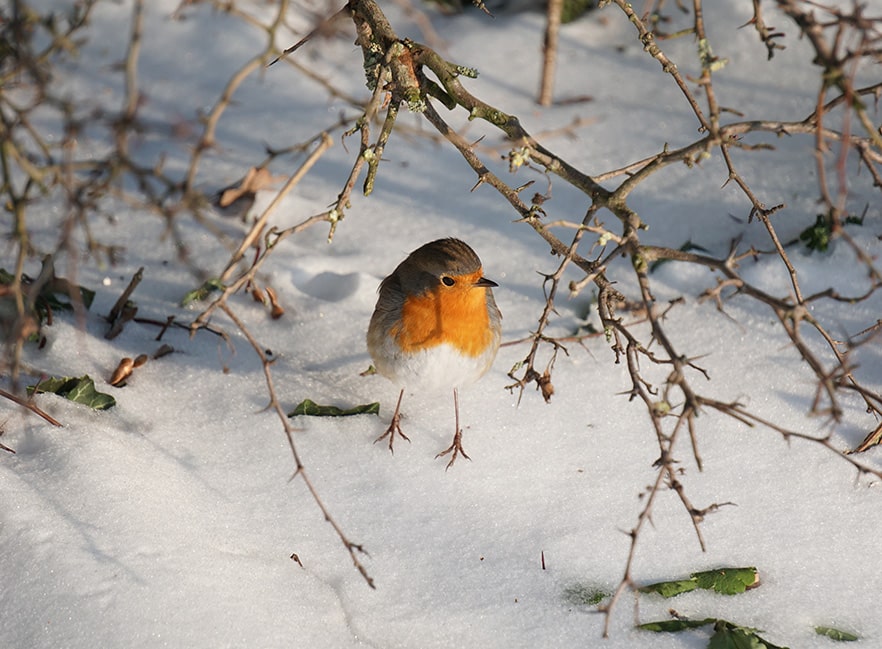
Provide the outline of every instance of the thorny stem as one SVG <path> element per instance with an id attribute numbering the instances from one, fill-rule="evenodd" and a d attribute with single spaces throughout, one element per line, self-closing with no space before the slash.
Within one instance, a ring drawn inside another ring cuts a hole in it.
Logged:
<path id="1" fill-rule="evenodd" d="M 882 418 L 882 396 L 860 383 L 850 354 L 875 337 L 838 342 L 811 308 L 825 299 L 844 306 L 869 299 L 882 284 L 882 277 L 870 255 L 843 229 L 847 194 L 846 156 L 852 150 L 876 187 L 882 188 L 882 135 L 866 105 L 882 96 L 882 83 L 855 88 L 859 65 L 879 52 L 879 20 L 866 17 L 862 5 L 839 9 L 787 0 L 777 2 L 811 44 L 822 72 L 814 112 L 801 121 L 742 120 L 725 123 L 715 92 L 713 73 L 717 65 L 707 38 L 701 0 L 692 0 L 692 29 L 699 43 L 700 77 L 696 80 L 707 105 L 702 108 L 688 80 L 662 49 L 659 38 L 625 0 L 605 0 L 622 11 L 634 27 L 639 41 L 681 92 L 698 124 L 700 137 L 610 171 L 589 175 L 555 154 L 524 129 L 518 118 L 471 95 L 461 80 L 464 71 L 427 46 L 399 38 L 374 0 L 352 0 L 334 16 L 349 16 L 355 24 L 372 93 L 349 134 L 360 133 L 359 154 L 333 207 L 284 230 L 268 227 L 269 209 L 244 239 L 223 275 L 231 278 L 246 251 L 263 239 L 263 250 L 204 315 L 220 307 L 240 329 L 261 359 L 272 406 L 283 422 L 296 470 L 368 584 L 374 585 L 358 558 L 364 550 L 349 540 L 322 504 L 296 449 L 291 428 L 276 399 L 269 359 L 232 310 L 227 297 L 251 280 L 281 240 L 320 222 L 330 223 L 329 240 L 350 204 L 351 193 L 365 164 L 369 166 L 364 188 L 368 194 L 379 175 L 383 151 L 395 127 L 404 128 L 396 117 L 402 103 L 421 113 L 477 174 L 476 186 L 493 187 L 561 260 L 554 273 L 545 277 L 550 285 L 521 381 L 534 374 L 540 345 L 551 345 L 555 355 L 564 340 L 546 336 L 559 286 L 569 269 L 585 274 L 571 289 L 592 285 L 597 289 L 598 312 L 616 363 L 625 360 L 631 383 L 630 398 L 642 401 L 659 448 L 656 478 L 631 533 L 631 546 L 622 581 L 607 608 L 606 630 L 615 601 L 633 584 L 632 568 L 639 536 L 660 491 L 673 490 L 687 512 L 702 548 L 701 519 L 720 505 L 699 509 L 689 501 L 681 475 L 673 470 L 681 432 L 687 429 L 697 467 L 701 468 L 695 418 L 701 410 L 713 409 L 747 426 L 761 425 L 790 439 L 814 442 L 849 461 L 861 475 L 882 473 L 838 451 L 831 441 L 793 432 L 751 413 L 744 406 L 708 397 L 694 388 L 693 378 L 708 375 L 674 345 L 663 318 L 679 301 L 661 306 L 652 294 L 651 263 L 667 260 L 710 268 L 718 281 L 698 298 L 712 299 L 723 314 L 727 301 L 738 296 L 766 305 L 818 382 L 812 411 L 836 418 L 844 411 L 837 400 L 842 389 L 860 394 L 868 411 Z M 0 192 L 13 217 L 17 254 L 11 292 L 20 322 L 27 316 L 29 300 L 21 282 L 25 259 L 32 254 L 25 209 L 41 193 L 61 182 L 70 203 L 67 231 L 77 222 L 88 238 L 90 250 L 100 249 L 88 229 L 88 213 L 102 213 L 98 197 L 107 193 L 163 215 L 184 256 L 187 248 L 176 231 L 176 215 L 191 209 L 196 217 L 201 199 L 195 180 L 204 154 L 216 145 L 220 119 L 245 78 L 278 52 L 275 35 L 284 24 L 289 2 L 282 1 L 268 26 L 238 8 L 234 2 L 215 0 L 212 6 L 267 31 L 264 49 L 234 73 L 203 123 L 203 129 L 182 179 L 164 172 L 162 159 L 152 166 L 140 165 L 129 156 L 128 132 L 139 125 L 138 57 L 143 35 L 143 0 L 135 0 L 125 67 L 125 95 L 119 113 L 105 120 L 115 128 L 116 150 L 103 160 L 74 159 L 70 146 L 62 153 L 31 124 L 28 112 L 43 101 L 56 107 L 65 128 L 65 147 L 74 142 L 82 124 L 71 103 L 51 95 L 45 68 L 56 54 L 71 46 L 95 3 L 81 2 L 80 19 L 42 40 L 42 50 L 30 51 L 30 42 L 15 42 L 22 58 L 4 68 L 0 83 Z M 800 288 L 798 273 L 775 226 L 784 205 L 779 201 L 765 202 L 738 171 L 731 150 L 762 151 L 772 147 L 744 141 L 748 135 L 765 132 L 781 136 L 814 135 L 821 201 L 831 221 L 831 233 L 852 248 L 871 285 L 860 294 L 842 296 L 832 289 L 807 296 Z M 641 238 L 645 224 L 628 202 L 632 192 L 650 176 L 675 164 L 695 165 L 719 149 L 731 181 L 747 200 L 750 218 L 762 223 L 773 250 L 739 250 L 736 241 L 724 258 L 644 244 Z M 485 163 L 475 144 L 451 127 L 435 107 L 465 110 L 470 120 L 480 120 L 501 132 L 510 146 L 510 171 L 537 166 L 583 192 L 588 202 L 582 222 L 544 219 L 555 205 L 521 198 L 524 187 L 511 187 Z M 790 296 L 775 296 L 743 278 L 738 263 L 762 255 L 775 255 L 790 275 Z M 622 257 L 630 260 L 640 299 L 629 301 L 607 275 Z M 753 26 L 771 58 L 785 34 L 763 22 L 759 0 L 754 0 Z M 38 90 L 34 104 L 19 104 L 6 89 L 8 80 L 28 78 Z M 350 105 L 363 105 L 328 80 L 289 58 L 286 62 Z M 803 324 L 818 333 L 830 350 L 830 358 L 806 341 Z M 640 361 L 668 371 L 658 386 L 651 382 Z M 827 156 L 831 143 L 839 145 L 833 181 L 828 178 Z M 13 338 L 12 377 L 16 377 L 23 338 Z M 577 230 L 568 246 L 557 234 L 559 226 Z M 386 108 L 377 142 L 371 142 L 371 128 Z M 123 178 L 133 178 L 140 196 L 119 187 Z M 602 251 L 596 260 L 578 252 L 588 244 Z M 598 221 L 611 213 L 618 231 Z M 882 437 L 878 424 L 866 439 Z M 840 129 L 835 127 L 833 117 L 843 113 Z M 341 115 L 337 128 L 353 123 Z M 269 151 L 270 160 L 284 152 Z"/>
<path id="2" fill-rule="evenodd" d="M 235 93 L 239 87 L 252 73 L 261 68 L 275 50 L 275 31 L 281 25 L 288 10 L 289 0 L 280 0 L 273 21 L 267 28 L 267 42 L 263 51 L 257 54 L 245 63 L 228 81 L 218 101 L 204 119 L 204 127 L 202 135 L 194 150 L 183 185 L 183 194 L 188 196 L 195 192 L 195 184 L 197 171 L 203 155 L 206 151 L 214 147 L 217 128 L 222 115 L 229 106 Z"/>
<path id="3" fill-rule="evenodd" d="M 814 113 L 801 122 L 746 121 L 723 124 L 711 74 L 722 62 L 714 57 L 706 34 L 701 0 L 692 0 L 693 32 L 697 38 L 702 73 L 697 82 L 707 101 L 707 112 L 702 109 L 684 77 L 631 5 L 623 0 L 607 0 L 618 6 L 633 24 L 645 49 L 674 80 L 698 121 L 702 137 L 689 144 L 656 155 L 607 174 L 591 177 L 576 169 L 532 138 L 516 117 L 487 104 L 469 93 L 460 81 L 455 67 L 426 46 L 407 42 L 407 65 L 390 74 L 390 92 L 396 107 L 404 92 L 419 86 L 424 104 L 419 110 L 444 138 L 453 144 L 477 175 L 476 188 L 485 184 L 497 190 L 520 216 L 519 221 L 530 225 L 563 260 L 555 273 L 546 277 L 551 286 L 517 387 L 542 376 L 534 366 L 539 342 L 559 344 L 543 335 L 553 309 L 557 287 L 568 265 L 573 264 L 590 277 L 597 288 L 600 318 L 611 339 L 617 363 L 624 354 L 632 380 L 631 398 L 640 397 L 647 410 L 661 450 L 656 480 L 631 535 L 632 545 L 622 582 L 606 610 L 608 631 L 611 611 L 622 592 L 632 584 L 631 568 L 640 531 L 650 515 L 655 498 L 662 489 L 675 491 L 689 515 L 701 548 L 705 548 L 699 524 L 706 513 L 717 510 L 718 504 L 700 510 L 691 504 L 675 471 L 675 445 L 681 431 L 687 429 L 696 463 L 701 469 L 694 419 L 702 407 L 717 403 L 700 394 L 692 387 L 692 375 L 708 375 L 675 347 L 662 321 L 668 309 L 660 310 L 652 291 L 649 264 L 664 258 L 706 265 L 724 276 L 726 285 L 771 307 L 799 355 L 813 371 L 829 404 L 829 413 L 838 418 L 837 392 L 845 382 L 863 394 L 841 351 L 833 350 L 842 376 L 830 373 L 800 333 L 800 323 L 807 322 L 829 342 L 833 341 L 820 322 L 809 315 L 796 271 L 770 217 L 785 206 L 766 207 L 736 168 L 729 149 L 751 149 L 740 139 L 746 134 L 766 131 L 778 134 L 814 133 L 818 139 L 818 156 L 824 154 L 820 144 L 829 137 L 856 151 L 876 179 L 880 155 L 876 132 L 857 138 L 847 127 L 839 133 L 824 124 L 825 106 L 831 105 L 824 94 Z M 793 300 L 772 296 L 745 281 L 737 272 L 737 245 L 726 259 L 695 255 L 679 255 L 672 249 L 647 247 L 639 241 L 644 222 L 626 201 L 633 190 L 651 175 L 678 161 L 694 165 L 718 148 L 728 169 L 727 182 L 733 181 L 750 202 L 750 218 L 756 217 L 764 226 L 776 254 L 790 274 Z M 544 208 L 524 203 L 517 190 L 498 177 L 476 152 L 475 146 L 449 126 L 432 104 L 437 99 L 449 110 L 462 107 L 471 119 L 480 119 L 501 130 L 513 147 L 509 157 L 513 171 L 527 163 L 538 165 L 584 192 L 590 201 L 589 215 L 606 209 L 616 216 L 623 226 L 614 251 L 630 257 L 640 292 L 640 308 L 650 328 L 650 343 L 642 343 L 632 327 L 616 314 L 623 299 L 606 278 L 607 259 L 602 263 L 588 261 L 576 252 L 585 230 L 580 226 L 570 247 L 562 243 L 543 220 Z M 400 42 L 373 1 L 351 0 L 349 5 L 360 34 L 370 34 L 369 42 L 391 63 L 391 49 Z M 642 357 L 671 368 L 663 386 L 655 387 L 644 377 L 638 359 Z M 761 22 L 759 7 L 755 5 L 755 24 L 770 53 L 777 49 L 776 35 Z M 854 109 L 856 91 L 846 82 L 832 102 L 844 101 Z M 724 412 L 739 421 L 752 423 L 741 410 L 730 408 Z M 864 397 L 869 408 L 882 415 L 876 394 Z M 625 178 L 611 191 L 599 183 L 624 174 Z M 855 107 L 862 123 L 867 112 Z M 662 348 L 659 352 L 649 351 L 653 342 Z M 722 309 L 723 294 L 714 294 Z M 864 299 L 879 287 L 878 279 Z M 829 60 L 823 54 L 818 37 L 820 59 Z M 872 277 L 880 276 L 870 263 Z M 430 71 L 440 84 L 427 78 Z M 796 23 L 806 26 L 804 17 Z M 672 427 L 665 421 L 673 416 Z"/>
<path id="4" fill-rule="evenodd" d="M 245 254 L 264 234 L 269 217 L 294 186 L 301 181 L 317 161 L 332 145 L 332 141 L 327 134 L 323 134 L 320 143 L 298 169 L 291 175 L 286 183 L 254 223 L 231 258 L 220 277 L 221 282 L 225 282 L 233 273 Z M 225 287 L 220 296 L 215 299 L 191 324 L 191 334 L 206 324 L 215 309 L 226 304 L 227 300 L 253 279 L 257 271 L 266 260 L 282 237 L 276 237 L 272 246 L 267 246 L 250 267 L 240 274 L 236 280 Z M 311 219 L 310 223 L 316 221 Z"/>
<path id="5" fill-rule="evenodd" d="M 295 463 L 295 471 L 292 477 L 301 479 L 327 522 L 331 526 L 352 560 L 355 567 L 370 587 L 375 588 L 374 581 L 359 557 L 367 554 L 363 547 L 350 540 L 327 508 L 310 477 L 298 451 L 294 438 L 294 430 L 277 397 L 273 382 L 271 367 L 272 361 L 265 352 L 266 347 L 260 345 L 229 305 L 224 303 L 220 307 L 247 339 L 254 351 L 261 360 L 268 392 L 270 396 L 269 407 L 277 414 L 286 436 L 291 453 Z"/>
<path id="6" fill-rule="evenodd" d="M 1 388 L 0 389 L 0 396 L 17 404 L 23 408 L 39 416 L 54 426 L 62 428 L 63 424 L 28 400 L 18 396 Z"/>
<path id="7" fill-rule="evenodd" d="M 522 378 L 518 379 L 514 374 L 516 370 L 512 370 L 508 376 L 517 382 L 507 387 L 510 391 L 517 387 L 519 391 L 518 402 L 519 404 L 525 388 L 531 382 L 535 382 L 542 393 L 545 400 L 549 402 L 553 393 L 553 388 L 550 378 L 553 365 L 559 350 L 566 350 L 559 341 L 545 336 L 544 331 L 547 326 L 554 311 L 555 299 L 559 285 L 567 268 L 572 261 L 579 243 L 587 230 L 583 228 L 578 228 L 568 249 L 556 271 L 546 278 L 546 282 L 551 282 L 551 286 L 546 295 L 546 302 L 538 323 L 536 331 L 531 335 L 532 341 L 529 352 L 521 365 L 527 367 Z M 553 354 L 545 370 L 541 375 L 534 369 L 535 365 L 536 355 L 542 342 L 550 343 L 553 347 Z M 583 225 L 587 224 L 594 218 L 595 210 L 591 207 L 583 220 Z"/>
<path id="8" fill-rule="evenodd" d="M 237 9 L 236 2 L 210 2 L 219 10 L 266 31 L 264 49 L 231 75 L 217 102 L 202 121 L 203 129 L 183 172 L 177 175 L 164 171 L 164 153 L 153 162 L 141 163 L 131 152 L 137 141 L 131 133 L 146 133 L 173 138 L 179 136 L 168 124 L 138 119 L 145 100 L 137 70 L 145 37 L 145 11 L 151 7 L 141 0 L 133 1 L 127 51 L 121 68 L 123 94 L 115 112 L 96 102 L 69 99 L 66 87 L 59 92 L 55 64 L 76 52 L 97 0 L 83 0 L 61 18 L 54 7 L 41 16 L 25 2 L 13 2 L 10 9 L 0 10 L 0 40 L 13 46 L 4 48 L 4 63 L 0 77 L 0 194 L 11 217 L 16 253 L 11 283 L 2 290 L 15 315 L 7 336 L 4 310 L 4 340 L 6 352 L 0 372 L 9 377 L 13 390 L 17 390 L 26 325 L 34 319 L 31 313 L 41 287 L 55 274 L 28 283 L 23 282 L 26 261 L 41 251 L 34 248 L 27 221 L 28 209 L 47 195 L 62 194 L 67 200 L 56 251 L 68 252 L 70 259 L 79 259 L 80 251 L 75 248 L 75 228 L 81 228 L 89 253 L 106 252 L 110 266 L 117 262 L 118 248 L 101 244 L 92 235 L 92 220 L 111 215 L 108 205 L 113 200 L 163 216 L 181 259 L 186 260 L 187 246 L 179 232 L 178 215 L 190 211 L 196 219 L 207 198 L 196 186 L 196 175 L 206 153 L 218 143 L 220 119 L 244 80 L 277 52 L 275 41 L 290 9 L 288 0 L 280 2 L 268 25 Z M 312 216 L 285 230 L 264 227 L 272 209 L 332 141 L 324 134 L 300 147 L 305 151 L 317 139 L 320 143 L 245 240 L 225 277 L 232 276 L 243 252 L 263 236 L 265 251 L 292 235 L 320 222 L 337 223 L 329 214 Z M 296 468 L 319 507 L 348 550 L 357 569 L 372 587 L 374 583 L 359 560 L 362 547 L 349 541 L 321 501 L 294 446 L 290 427 L 280 411 L 267 361 L 265 368 L 268 390 L 285 426 Z M 112 145 L 105 156 L 76 158 L 78 142 L 100 128 Z M 357 101 L 324 78 L 295 63 L 288 62 L 335 96 L 354 106 Z M 31 121 L 36 108 L 59 123 L 61 133 L 48 135 Z M 57 420 L 13 393 L 0 389 L 0 397 L 19 403 L 56 426 Z M 266 259 L 265 254 L 244 271 L 237 287 L 244 285 Z M 220 306 L 238 326 L 242 324 L 224 300 L 211 306 Z M 268 161 L 298 148 L 294 147 L 268 153 Z M 352 122 L 341 114 L 333 129 L 349 126 Z M 242 327 L 244 335 L 260 354 L 252 336 Z M 202 226 L 212 230 L 212 224 L 203 219 Z M 51 269 L 51 254 L 43 269 Z M 183 2 L 179 10 L 197 3 Z"/>

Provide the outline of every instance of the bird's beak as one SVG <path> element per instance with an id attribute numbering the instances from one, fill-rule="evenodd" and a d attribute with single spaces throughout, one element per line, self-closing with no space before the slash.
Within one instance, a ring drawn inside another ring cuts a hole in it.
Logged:
<path id="1" fill-rule="evenodd" d="M 487 288 L 498 287 L 497 283 L 485 277 L 481 277 L 477 282 L 475 282 L 474 286 L 479 287 Z"/>

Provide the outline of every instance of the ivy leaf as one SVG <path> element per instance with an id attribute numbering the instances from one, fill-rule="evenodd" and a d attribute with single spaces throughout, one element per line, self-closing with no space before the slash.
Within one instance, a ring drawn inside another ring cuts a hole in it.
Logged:
<path id="1" fill-rule="evenodd" d="M 832 222 L 825 214 L 818 214 L 815 223 L 802 231 L 799 236 L 800 242 L 801 240 L 808 249 L 822 252 L 826 252 L 828 248 L 832 231 Z"/>
<path id="2" fill-rule="evenodd" d="M 819 635 L 827 637 L 837 641 L 847 642 L 860 640 L 859 636 L 839 629 L 823 626 L 817 626 L 814 630 Z"/>
<path id="3" fill-rule="evenodd" d="M 717 620 L 715 624 L 715 632 L 707 645 L 707 649 L 789 649 L 771 643 L 759 636 L 755 629 L 739 626 L 725 620 Z"/>
<path id="4" fill-rule="evenodd" d="M 693 620 L 682 618 L 664 620 L 651 622 L 638 625 L 638 629 L 655 632 L 679 632 L 685 630 L 697 628 L 718 622 L 717 618 L 707 618 L 699 620 Z"/>
<path id="5" fill-rule="evenodd" d="M 689 579 L 685 580 L 678 580 L 654 583 L 643 587 L 638 590 L 641 592 L 648 593 L 652 592 L 661 595 L 662 597 L 669 598 L 696 589 L 698 585 L 695 579 Z"/>
<path id="6" fill-rule="evenodd" d="M 73 310 L 73 296 L 79 293 L 79 300 L 86 309 L 91 308 L 95 295 L 95 291 L 72 283 L 65 279 L 56 276 L 52 267 L 51 275 L 41 287 L 34 302 L 34 308 L 41 322 L 46 320 L 51 310 Z M 0 268 L 0 285 L 8 286 L 14 282 L 15 276 L 7 270 Z M 34 283 L 34 279 L 22 273 L 21 282 L 23 286 L 28 287 Z M 52 262 L 44 261 L 44 264 Z"/>
<path id="7" fill-rule="evenodd" d="M 295 407 L 293 411 L 288 414 L 288 418 L 300 415 L 310 416 L 331 417 L 350 416 L 362 414 L 379 414 L 380 404 L 377 402 L 359 405 L 346 409 L 342 409 L 338 407 L 329 405 L 320 405 L 309 399 L 305 399 Z"/>
<path id="8" fill-rule="evenodd" d="M 715 618 L 707 618 L 699 620 L 692 620 L 684 618 L 658 621 L 638 625 L 639 629 L 655 632 L 677 632 L 702 627 L 710 624 L 714 624 L 714 633 L 707 645 L 707 649 L 789 649 L 772 644 L 758 635 L 757 630 L 735 624 L 726 620 Z"/>
<path id="9" fill-rule="evenodd" d="M 756 567 L 747 567 L 743 568 L 726 568 L 694 573 L 690 575 L 696 580 L 698 588 L 713 590 L 719 593 L 729 595 L 739 594 L 748 589 L 759 585 L 759 579 Z"/>
<path id="10" fill-rule="evenodd" d="M 747 589 L 759 586 L 759 579 L 756 567 L 744 567 L 742 568 L 724 568 L 692 573 L 688 579 L 667 581 L 650 584 L 639 589 L 640 592 L 655 593 L 667 598 L 671 597 L 700 588 L 714 591 L 722 594 L 731 595 L 743 593 Z"/>
<path id="11" fill-rule="evenodd" d="M 79 291 L 81 301 L 85 308 L 89 309 L 94 300 L 95 295 L 95 291 L 82 286 L 69 284 L 64 280 L 56 280 L 54 284 L 48 285 L 41 290 L 37 305 L 38 308 L 46 304 L 52 308 L 59 310 L 74 310 L 69 291 Z M 43 300 L 43 305 L 39 301 Z"/>
<path id="12" fill-rule="evenodd" d="M 54 393 L 76 403 L 86 405 L 95 410 L 105 410 L 113 407 L 116 403 L 114 398 L 108 394 L 99 392 L 95 387 L 93 379 L 87 375 L 80 377 L 51 377 L 40 382 L 33 386 L 28 387 L 28 393 Z"/>

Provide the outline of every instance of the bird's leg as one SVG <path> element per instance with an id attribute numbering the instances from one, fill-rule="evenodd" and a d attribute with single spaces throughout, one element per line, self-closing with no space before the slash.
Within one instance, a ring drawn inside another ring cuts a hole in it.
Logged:
<path id="1" fill-rule="evenodd" d="M 385 432 L 374 441 L 375 444 L 388 436 L 389 440 L 388 444 L 390 452 L 394 453 L 393 444 L 396 433 L 409 442 L 410 442 L 409 438 L 403 433 L 400 427 L 400 408 L 405 390 L 402 389 L 397 402 L 396 408 L 389 426 Z"/>
<path id="2" fill-rule="evenodd" d="M 464 458 L 471 460 L 464 450 L 461 443 L 462 433 L 459 421 L 458 398 L 458 392 L 455 387 L 453 391 L 454 396 L 455 418 L 455 432 L 452 443 L 448 448 L 436 455 L 436 459 L 452 452 L 452 455 L 446 467 L 447 471 L 454 463 L 460 453 Z"/>

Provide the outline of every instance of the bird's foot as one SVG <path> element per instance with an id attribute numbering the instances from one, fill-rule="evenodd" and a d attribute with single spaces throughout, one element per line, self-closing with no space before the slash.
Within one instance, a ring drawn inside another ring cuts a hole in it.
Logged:
<path id="1" fill-rule="evenodd" d="M 390 452 L 394 453 L 393 443 L 396 435 L 397 435 L 410 442 L 410 440 L 402 431 L 400 425 L 400 414 L 396 412 L 392 419 L 388 428 L 382 435 L 375 439 L 374 444 L 388 437 L 388 445 Z"/>
<path id="2" fill-rule="evenodd" d="M 452 466 L 459 455 L 461 455 L 466 459 L 470 460 L 471 458 L 467 455 L 462 446 L 461 440 L 462 436 L 462 430 L 457 430 L 450 446 L 446 449 L 436 455 L 436 459 L 438 458 L 452 453 L 451 457 L 447 465 L 445 470 L 448 470 Z"/>

